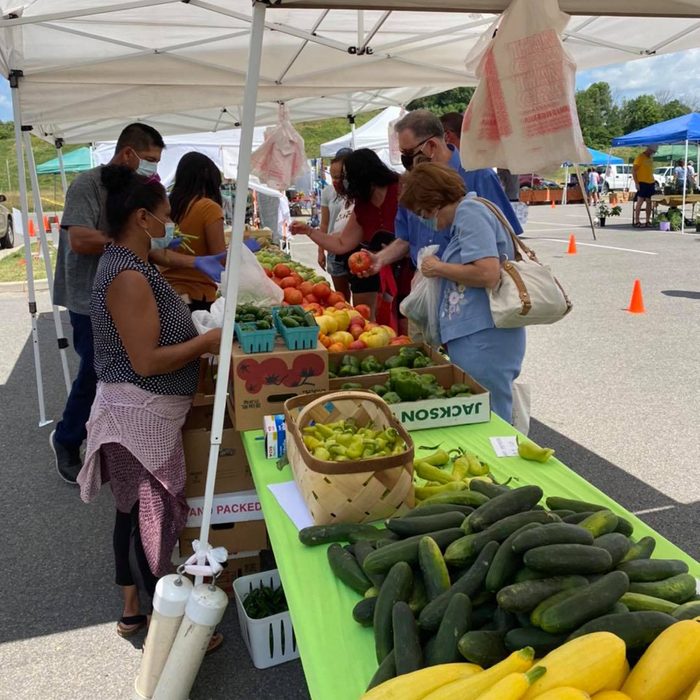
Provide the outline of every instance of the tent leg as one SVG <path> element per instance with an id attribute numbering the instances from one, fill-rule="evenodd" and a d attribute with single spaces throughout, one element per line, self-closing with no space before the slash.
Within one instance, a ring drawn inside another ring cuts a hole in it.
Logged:
<path id="1" fill-rule="evenodd" d="M 231 239 L 228 252 L 226 282 L 223 292 L 225 298 L 224 321 L 222 331 L 211 433 L 211 437 L 202 521 L 200 529 L 200 543 L 207 544 L 208 538 L 215 483 L 226 405 L 233 338 L 235 309 L 237 304 L 238 280 L 236 273 L 238 269 L 243 238 L 248 187 L 250 176 L 250 158 L 252 150 L 254 132 L 258 82 L 260 73 L 266 6 L 264 2 L 255 2 L 253 9 L 253 18 L 251 28 L 248 68 L 245 85 L 239 157 Z M 200 555 L 199 563 L 204 564 L 204 556 Z"/>
<path id="2" fill-rule="evenodd" d="M 685 145 L 685 157 L 684 161 L 685 175 L 683 183 L 683 191 L 682 214 L 682 224 L 681 233 L 685 233 L 685 211 L 686 203 L 688 172 L 688 162 L 689 142 L 686 138 Z"/>
<path id="3" fill-rule="evenodd" d="M 569 168 L 568 163 L 565 167 L 565 181 L 562 196 L 562 205 L 566 205 L 568 200 L 568 190 L 569 172 Z"/>
<path id="4" fill-rule="evenodd" d="M 59 167 L 60 174 L 63 193 L 64 197 L 64 202 L 67 195 L 67 189 L 68 189 L 63 157 L 63 139 L 57 138 L 55 141 L 55 145 Z"/>
<path id="5" fill-rule="evenodd" d="M 35 369 L 39 410 L 39 427 L 43 426 L 53 422 L 46 419 L 45 404 L 41 363 L 39 344 L 38 319 L 29 231 L 29 221 L 25 165 L 22 144 L 21 113 L 19 98 L 19 79 L 22 74 L 18 71 L 12 71 L 10 75 L 16 153 L 17 161 L 22 226 L 24 237 L 24 255 L 26 266 L 28 306 L 31 319 L 33 353 Z"/>
<path id="6" fill-rule="evenodd" d="M 583 194 L 584 203 L 591 227 L 592 234 L 593 240 L 597 240 L 593 219 L 591 214 L 586 195 L 586 191 L 584 186 L 583 179 L 581 175 L 580 168 L 578 164 L 574 164 L 580 188 Z"/>
<path id="7" fill-rule="evenodd" d="M 351 114 L 347 114 L 347 118 L 351 128 L 351 147 L 354 151 L 356 148 L 356 129 L 355 116 Z"/>
<path id="8" fill-rule="evenodd" d="M 37 225 L 38 235 L 44 260 L 48 286 L 51 302 L 58 347 L 60 355 L 67 395 L 70 394 L 72 384 L 68 364 L 66 349 L 69 345 L 68 341 L 64 334 L 62 321 L 59 308 L 53 302 L 53 291 L 54 287 L 53 272 L 47 240 L 48 233 L 44 226 L 44 219 L 35 161 L 31 145 L 31 136 L 29 130 L 24 130 L 24 143 L 33 194 L 34 206 L 37 218 Z"/>

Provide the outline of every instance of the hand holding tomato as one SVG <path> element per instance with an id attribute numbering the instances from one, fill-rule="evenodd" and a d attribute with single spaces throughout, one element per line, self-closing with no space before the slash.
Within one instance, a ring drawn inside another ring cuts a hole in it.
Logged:
<path id="1" fill-rule="evenodd" d="M 383 265 L 379 256 L 379 255 L 369 251 L 362 250 L 350 256 L 348 263 L 349 267 L 351 273 L 359 277 L 371 277 L 379 273 Z M 362 255 L 361 261 L 358 261 L 357 267 L 358 271 L 356 273 L 353 269 L 352 260 L 357 255 Z"/>
<path id="2" fill-rule="evenodd" d="M 368 271 L 372 266 L 372 260 L 369 254 L 366 250 L 360 250 L 349 256 L 348 265 L 351 274 L 358 276 Z"/>

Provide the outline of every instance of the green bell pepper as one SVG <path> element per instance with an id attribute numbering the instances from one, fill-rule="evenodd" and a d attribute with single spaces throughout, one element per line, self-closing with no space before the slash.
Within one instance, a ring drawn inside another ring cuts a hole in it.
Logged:
<path id="1" fill-rule="evenodd" d="M 423 354 L 418 348 L 406 346 L 402 346 L 400 349 L 399 354 L 402 357 L 407 359 L 412 364 L 418 356 Z"/>
<path id="2" fill-rule="evenodd" d="M 385 385 L 381 385 L 377 384 L 378 385 L 373 385 L 369 390 L 375 393 L 379 396 L 381 397 L 385 395 L 388 391 L 387 387 Z"/>
<path id="3" fill-rule="evenodd" d="M 397 368 L 390 371 L 391 386 L 394 392 L 398 394 L 402 401 L 416 401 L 426 398 L 430 392 L 429 388 L 421 382 L 420 376 L 410 370 Z"/>
<path id="4" fill-rule="evenodd" d="M 449 390 L 449 394 L 451 397 L 458 396 L 471 395 L 472 393 L 471 387 L 466 384 L 460 383 L 456 383 L 451 386 Z"/>
<path id="5" fill-rule="evenodd" d="M 414 359 L 412 366 L 414 369 L 428 367 L 432 365 L 432 361 L 426 356 L 421 354 Z"/>
<path id="6" fill-rule="evenodd" d="M 379 373 L 383 371 L 383 366 L 375 356 L 369 355 L 360 362 L 360 369 L 363 374 L 370 374 Z"/>
<path id="7" fill-rule="evenodd" d="M 399 355 L 392 356 L 387 359 L 384 364 L 384 368 L 388 370 L 399 368 L 409 368 L 411 364 L 411 359 L 398 354 Z"/>
<path id="8" fill-rule="evenodd" d="M 393 404 L 400 403 L 402 400 L 400 396 L 395 392 L 391 391 L 384 394 L 383 399 L 387 404 Z"/>
<path id="9" fill-rule="evenodd" d="M 348 364 L 344 364 L 339 368 L 338 375 L 340 377 L 347 377 L 358 376 L 360 373 L 359 367 L 356 365 Z"/>

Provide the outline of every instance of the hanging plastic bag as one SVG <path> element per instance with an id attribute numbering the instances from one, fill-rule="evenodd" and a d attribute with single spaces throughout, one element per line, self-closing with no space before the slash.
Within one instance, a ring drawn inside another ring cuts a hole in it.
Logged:
<path id="1" fill-rule="evenodd" d="M 200 335 L 205 333 L 210 330 L 223 327 L 225 299 L 219 296 L 212 304 L 209 311 L 203 310 L 197 310 L 192 313 L 192 319 L 196 329 Z"/>
<path id="2" fill-rule="evenodd" d="M 401 157 L 401 153 L 399 145 L 398 135 L 395 130 L 396 124 L 406 115 L 406 111 L 402 106 L 399 116 L 395 119 L 389 122 L 388 127 L 388 134 L 389 156 L 390 163 L 395 166 L 402 165 Z"/>
<path id="3" fill-rule="evenodd" d="M 560 36 L 570 17 L 559 10 L 558 0 L 540 0 L 534 12 L 530 0 L 515 0 L 483 36 L 466 59 L 467 70 L 479 77 L 479 84 L 464 114 L 460 151 L 463 166 L 468 170 L 495 167 L 506 168 L 515 173 L 532 172 L 560 165 L 563 161 L 584 162 L 590 158 L 583 141 L 575 101 L 575 63 L 564 47 Z"/>
<path id="4" fill-rule="evenodd" d="M 440 278 L 430 278 L 423 276 L 420 271 L 422 262 L 425 258 L 436 254 L 439 249 L 439 245 L 431 245 L 418 250 L 417 269 L 412 282 L 410 294 L 404 298 L 400 305 L 400 312 L 417 326 L 422 332 L 425 342 L 433 346 L 439 346 L 441 342 L 439 328 L 439 310 L 441 283 Z"/>
<path id="5" fill-rule="evenodd" d="M 293 185 L 295 181 L 310 172 L 304 149 L 304 141 L 290 122 L 284 105 L 280 105 L 277 125 L 266 130 L 265 139 L 262 145 L 251 154 L 251 172 L 258 177 L 260 181 L 277 190 L 283 191 Z"/>
<path id="6" fill-rule="evenodd" d="M 238 265 L 234 267 L 234 273 L 238 274 L 238 289 L 237 298 L 238 304 L 251 303 L 260 306 L 274 306 L 281 305 L 284 297 L 283 290 L 276 285 L 267 275 L 255 256 L 244 244 L 241 249 Z M 225 293 L 228 269 L 222 273 L 220 288 L 223 293 Z"/>

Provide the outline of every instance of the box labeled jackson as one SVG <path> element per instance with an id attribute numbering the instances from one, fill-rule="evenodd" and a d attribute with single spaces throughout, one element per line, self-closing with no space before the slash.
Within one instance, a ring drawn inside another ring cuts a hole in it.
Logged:
<path id="1" fill-rule="evenodd" d="M 265 440 L 265 445 L 266 457 L 269 459 L 278 459 L 286 454 L 286 426 L 284 413 L 264 417 L 263 429 Z"/>
<path id="2" fill-rule="evenodd" d="M 214 496 L 211 513 L 211 523 L 216 524 L 252 520 L 262 520 L 264 516 L 257 492 L 253 489 L 245 492 L 218 494 Z M 186 527 L 196 527 L 201 525 L 204 508 L 204 497 L 200 498 L 187 498 L 188 518 L 186 522 Z"/>
<path id="3" fill-rule="evenodd" d="M 232 400 L 235 428 L 240 431 L 262 429 L 265 416 L 282 413 L 284 401 L 296 395 L 328 390 L 328 352 L 319 342 L 314 350 L 287 350 L 282 339 L 278 338 L 273 352 L 246 354 L 236 342 L 232 350 L 232 379 L 233 383 Z"/>
<path id="4" fill-rule="evenodd" d="M 227 550 L 229 557 L 237 557 L 254 556 L 268 547 L 266 526 L 264 520 L 252 520 L 235 522 L 215 524 L 211 526 L 208 537 L 209 543 L 212 547 L 223 547 Z M 200 537 L 200 527 L 188 527 L 181 532 L 179 540 L 180 553 L 181 557 L 189 557 L 193 554 L 192 542 Z"/>

